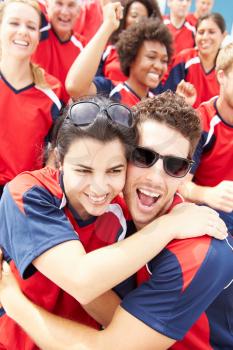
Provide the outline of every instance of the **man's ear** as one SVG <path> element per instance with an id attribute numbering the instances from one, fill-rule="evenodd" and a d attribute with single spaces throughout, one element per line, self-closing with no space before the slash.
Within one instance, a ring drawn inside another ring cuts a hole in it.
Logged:
<path id="1" fill-rule="evenodd" d="M 223 83 L 223 80 L 225 76 L 225 74 L 223 70 L 219 70 L 216 72 L 216 76 L 218 81 L 220 85 Z"/>

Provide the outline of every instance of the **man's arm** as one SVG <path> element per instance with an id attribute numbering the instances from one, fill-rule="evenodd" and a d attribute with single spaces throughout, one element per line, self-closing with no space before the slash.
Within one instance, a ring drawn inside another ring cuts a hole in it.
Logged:
<path id="1" fill-rule="evenodd" d="M 72 350 L 134 350 L 165 350 L 174 343 L 174 340 L 170 339 L 155 331 L 131 315 L 119 306 L 111 324 L 106 330 L 100 332 L 88 327 L 52 314 L 34 304 L 25 297 L 20 290 L 8 266 L 5 264 L 2 280 L 0 284 L 0 298 L 8 315 L 16 321 L 23 328 L 42 350 L 67 350 L 68 348 Z"/>
<path id="2" fill-rule="evenodd" d="M 224 181 L 220 182 L 217 186 L 212 187 L 206 186 L 202 186 L 195 184 L 192 180 L 194 174 L 188 174 L 187 181 L 183 183 L 179 190 L 183 197 L 188 200 L 196 203 L 205 204 L 214 209 L 224 211 L 228 213 L 232 212 L 233 208 L 233 181 Z"/>

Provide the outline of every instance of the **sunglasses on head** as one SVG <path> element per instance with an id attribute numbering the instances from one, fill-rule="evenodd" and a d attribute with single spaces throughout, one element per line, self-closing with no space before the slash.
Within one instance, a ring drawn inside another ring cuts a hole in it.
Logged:
<path id="1" fill-rule="evenodd" d="M 132 154 L 132 163 L 138 167 L 144 168 L 148 168 L 154 165 L 159 159 L 163 159 L 163 167 L 165 172 L 169 175 L 173 177 L 180 178 L 184 177 L 189 171 L 195 162 L 192 160 L 185 158 L 173 156 L 168 155 L 164 156 L 150 149 L 138 146 L 134 150 Z"/>
<path id="2" fill-rule="evenodd" d="M 131 110 L 127 107 L 119 103 L 113 103 L 103 108 L 99 106 L 96 102 L 86 101 L 81 101 L 73 104 L 70 108 L 68 113 L 68 117 L 75 126 L 86 126 L 92 123 L 97 117 L 98 113 L 104 111 L 109 119 L 110 119 L 117 124 L 127 127 L 131 127 L 133 123 L 133 116 Z"/>

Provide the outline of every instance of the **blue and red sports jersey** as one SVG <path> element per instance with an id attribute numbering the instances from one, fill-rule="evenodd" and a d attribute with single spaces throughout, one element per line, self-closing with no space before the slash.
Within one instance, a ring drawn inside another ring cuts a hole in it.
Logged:
<path id="1" fill-rule="evenodd" d="M 168 244 L 162 252 L 138 272 L 138 281 L 139 287 L 132 291 L 123 299 L 122 306 L 125 310 L 158 332 L 178 341 L 170 348 L 177 350 L 212 350 L 233 349 L 233 335 L 232 331 L 233 313 L 233 302 L 232 298 L 233 288 L 233 238 L 230 236 L 222 242 L 207 236 L 198 238 L 181 240 L 175 240 Z"/>
<path id="2" fill-rule="evenodd" d="M 45 73 L 46 80 L 52 88 L 42 88 L 33 84 L 19 90 L 14 89 L 7 80 L 1 74 L 0 79 L 0 88 L 1 92 L 0 101 L 0 141 L 1 145 L 0 150 L 0 185 L 4 185 L 22 171 L 38 169 L 42 167 L 43 149 L 48 138 L 49 132 L 54 121 L 58 117 L 62 104 L 61 99 L 64 94 L 60 82 L 55 78 Z"/>
<path id="3" fill-rule="evenodd" d="M 83 48 L 85 44 L 85 40 L 77 34 L 73 34 L 67 41 L 61 41 L 48 23 L 47 29 L 45 26 L 42 33 L 41 39 L 36 51 L 32 57 L 32 61 L 38 64 L 46 70 L 50 74 L 56 77 L 62 84 L 65 89 L 65 80 L 68 72 L 72 64 Z M 66 91 L 66 103 L 69 99 L 69 95 Z"/>
<path id="4" fill-rule="evenodd" d="M 196 28 L 186 21 L 183 24 L 180 28 L 176 28 L 171 22 L 170 18 L 166 16 L 165 18 L 164 16 L 164 23 L 169 29 L 172 35 L 173 39 L 173 45 L 174 51 L 173 55 L 175 56 L 181 51 L 188 48 L 193 48 L 195 45 L 195 39 Z"/>
<path id="5" fill-rule="evenodd" d="M 97 93 L 106 95 L 116 101 L 126 105 L 130 107 L 134 105 L 140 101 L 141 99 L 127 84 L 126 82 L 118 82 L 107 79 L 103 77 L 95 77 L 93 81 L 96 87 L 97 91 Z M 148 97 L 150 97 L 154 96 L 154 93 L 150 91 L 148 95 Z"/>
<path id="6" fill-rule="evenodd" d="M 104 76 L 104 77 L 114 81 L 119 81 L 123 82 L 127 80 L 127 78 L 123 73 L 120 65 L 119 58 L 118 54 L 114 45 L 108 44 L 110 45 L 107 45 L 102 56 L 98 70 L 96 76 Z"/>
<path id="7" fill-rule="evenodd" d="M 233 126 L 224 121 L 224 120 L 219 113 L 216 104 L 217 99 L 216 97 L 206 102 L 201 104 L 197 110 L 200 116 L 202 123 L 202 127 L 203 129 L 201 138 L 194 154 L 195 163 L 191 170 L 194 175 L 194 182 L 199 185 L 204 186 L 210 186 L 212 187 L 218 185 L 221 181 L 226 180 L 233 181 L 233 167 L 230 165 L 233 164 L 233 146 L 231 141 L 233 137 Z"/>
<path id="8" fill-rule="evenodd" d="M 91 37 L 92 38 L 99 28 L 103 20 L 103 17 L 102 8 L 99 0 L 88 0 L 86 1 L 82 1 L 81 3 L 80 12 L 75 24 L 74 28 L 74 32 L 79 34 L 83 36 L 86 40 L 86 42 L 90 41 Z"/>
<path id="9" fill-rule="evenodd" d="M 0 215 L 1 229 L 0 244 L 4 249 L 4 254 L 7 259 L 12 259 L 11 267 L 17 277 L 21 288 L 27 297 L 45 309 L 61 316 L 81 322 L 95 328 L 100 326 L 84 310 L 76 300 L 35 269 L 33 262 L 37 257 L 53 247 L 64 242 L 74 240 L 80 240 L 87 252 L 106 246 L 124 238 L 126 231 L 126 223 L 120 206 L 117 202 L 110 204 L 105 213 L 99 217 L 93 217 L 85 221 L 81 220 L 67 202 L 62 187 L 62 177 L 57 170 L 46 167 L 38 171 L 22 173 L 5 187 L 0 205 Z M 5 314 L 0 317 L 0 345 L 7 349 L 16 349 L 33 350 L 38 349 L 33 342 L 16 323 Z M 75 273 L 75 271 L 67 271 L 67 273 Z"/>
<path id="10" fill-rule="evenodd" d="M 186 21 L 190 23 L 192 26 L 196 28 L 196 27 L 198 20 L 195 16 L 194 13 L 189 13 L 186 18 Z"/>
<path id="11" fill-rule="evenodd" d="M 197 91 L 197 98 L 194 107 L 198 107 L 202 102 L 207 101 L 211 98 L 219 94 L 219 84 L 216 77 L 216 72 L 214 67 L 210 72 L 206 73 L 204 70 L 199 57 L 197 48 L 189 49 L 183 51 L 177 55 L 174 61 L 172 69 L 169 74 L 168 78 L 165 84 L 165 89 L 171 89 L 172 91 L 176 91 L 177 86 L 182 79 L 193 84 Z"/>

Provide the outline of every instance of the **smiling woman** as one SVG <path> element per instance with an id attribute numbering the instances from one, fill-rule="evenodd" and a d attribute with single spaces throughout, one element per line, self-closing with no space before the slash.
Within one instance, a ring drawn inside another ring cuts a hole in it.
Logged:
<path id="1" fill-rule="evenodd" d="M 60 99 L 62 95 L 62 91 L 61 84 L 53 77 L 44 72 L 41 68 L 30 63 L 31 57 L 38 44 L 40 35 L 40 12 L 37 1 L 31 0 L 8 0 L 1 4 L 0 13 L 0 30 L 1 52 L 0 68 L 1 72 L 0 87 L 1 92 L 0 101 L 0 140 L 1 144 L 0 149 L 0 188 L 3 188 L 4 185 L 21 171 L 37 169 L 42 166 L 42 150 L 51 127 L 59 112 L 62 105 Z"/>

